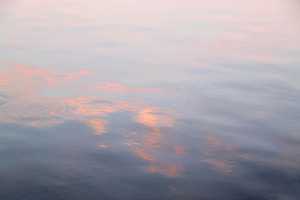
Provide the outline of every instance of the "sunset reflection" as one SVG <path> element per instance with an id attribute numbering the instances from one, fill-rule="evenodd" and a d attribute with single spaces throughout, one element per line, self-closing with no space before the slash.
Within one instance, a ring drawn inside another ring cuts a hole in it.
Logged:
<path id="1" fill-rule="evenodd" d="M 205 151 L 204 153 L 206 158 L 204 160 L 207 164 L 211 165 L 217 169 L 219 171 L 225 174 L 231 173 L 236 167 L 236 160 L 239 159 L 247 159 L 248 157 L 247 155 L 243 155 L 236 152 L 233 146 L 222 141 L 215 135 L 211 134 L 207 134 L 206 141 L 204 147 L 205 147 Z"/>
<path id="2" fill-rule="evenodd" d="M 119 83 L 106 82 L 102 82 L 95 86 L 96 91 L 100 92 L 109 93 L 127 94 L 130 93 L 157 93 L 170 95 L 177 96 L 184 98 L 191 98 L 191 97 L 187 95 L 180 92 L 179 92 L 168 90 L 158 88 L 144 87 L 145 88 L 139 87 L 132 87 L 124 85 Z"/>
<path id="3" fill-rule="evenodd" d="M 59 86 L 60 85 L 78 78 L 89 75 L 92 72 L 85 70 L 86 71 L 81 71 L 74 73 L 60 73 L 52 72 L 46 69 L 38 67 L 28 66 L 20 63 L 8 61 L 1 61 L 0 64 L 5 68 L 1 69 L 0 78 L 0 84 L 8 90 L 9 88 L 13 92 L 15 91 L 27 93 L 28 94 L 36 92 L 47 87 Z"/>
<path id="4" fill-rule="evenodd" d="M 83 71 L 67 73 L 63 73 L 53 72 L 42 68 L 27 66 L 20 63 L 6 62 L 1 62 L 4 68 L 0 69 L 2 78 L 0 83 L 7 92 L 18 96 L 18 98 L 13 98 L 6 101 L 1 107 L 2 112 L 7 114 L 0 119 L 7 123 L 16 124 L 21 124 L 33 127 L 39 127 L 52 126 L 63 123 L 65 121 L 73 120 L 82 122 L 94 130 L 94 134 L 101 135 L 106 133 L 106 127 L 110 122 L 105 118 L 111 113 L 115 113 L 125 111 L 129 111 L 135 113 L 135 121 L 150 128 L 151 129 L 140 134 L 144 134 L 141 140 L 133 139 L 132 144 L 128 143 L 135 154 L 142 159 L 149 162 L 149 166 L 142 168 L 147 172 L 160 174 L 170 178 L 175 177 L 181 177 L 184 171 L 184 167 L 160 158 L 159 153 L 165 145 L 169 146 L 167 139 L 167 134 L 160 128 L 174 126 L 176 119 L 178 119 L 178 115 L 172 111 L 155 107 L 146 107 L 142 104 L 135 105 L 129 102 L 97 97 L 89 97 L 67 98 L 60 99 L 52 98 L 44 98 L 39 96 L 38 92 L 48 87 L 57 87 L 68 82 L 90 75 L 91 71 Z M 161 92 L 161 89 L 149 88 L 132 88 L 123 86 L 119 84 L 108 83 L 100 89 L 105 92 L 115 92 L 120 93 L 132 91 L 135 92 Z M 175 155 L 180 157 L 186 155 L 184 146 L 173 146 L 171 151 Z M 110 144 L 98 144 L 102 148 L 107 148 Z M 17 108 L 17 112 L 12 108 Z"/>
<path id="5" fill-rule="evenodd" d="M 87 119 L 83 117 L 86 115 L 103 115 L 107 112 L 111 111 L 111 109 L 99 106 L 93 110 L 87 108 L 90 107 L 83 102 L 93 101 L 93 98 L 73 99 L 57 99 L 43 98 L 38 96 L 36 93 L 48 87 L 55 87 L 78 78 L 89 75 L 90 71 L 82 71 L 74 73 L 55 73 L 42 68 L 27 66 L 25 66 L 19 63 L 7 62 L 2 62 L 4 68 L 0 70 L 1 81 L 0 83 L 3 89 L 10 95 L 18 95 L 18 98 L 6 96 L 6 102 L 1 108 L 6 115 L 1 119 L 9 123 L 23 124 L 34 127 L 49 126 L 61 123 L 67 120 L 78 120 L 87 121 L 89 125 L 98 133 L 103 133 L 105 121 L 100 119 Z"/>
<path id="6" fill-rule="evenodd" d="M 151 127 L 163 126 L 167 126 L 171 127 L 174 123 L 177 117 L 176 114 L 169 111 L 162 111 L 158 110 L 155 108 L 147 108 L 140 110 L 137 116 L 137 122 L 144 124 Z"/>
<path id="7" fill-rule="evenodd" d="M 300 170 L 300 127 L 299 123 L 300 103 L 300 4 L 298 0 L 187 0 L 61 0 L 0 0 L 0 156 L 0 200 L 22 199 L 61 200 L 111 200 L 233 200 L 237 199 L 266 200 L 298 200 L 300 196 L 299 184 Z"/>
<path id="8" fill-rule="evenodd" d="M 184 172 L 184 168 L 181 163 L 172 163 L 165 160 L 160 157 L 164 150 L 163 149 L 171 145 L 167 140 L 169 134 L 162 130 L 162 126 L 171 127 L 175 124 L 175 122 L 178 118 L 177 114 L 169 111 L 158 110 L 155 108 L 147 108 L 139 111 L 137 117 L 137 122 L 141 123 L 149 127 L 151 130 L 146 132 L 143 138 L 139 143 L 141 145 L 136 145 L 133 151 L 140 157 L 147 161 L 148 161 L 152 164 L 148 167 L 144 167 L 144 170 L 151 173 L 158 173 L 170 178 L 182 177 Z M 173 146 L 173 154 L 180 157 L 185 155 L 184 147 L 180 146 Z"/>

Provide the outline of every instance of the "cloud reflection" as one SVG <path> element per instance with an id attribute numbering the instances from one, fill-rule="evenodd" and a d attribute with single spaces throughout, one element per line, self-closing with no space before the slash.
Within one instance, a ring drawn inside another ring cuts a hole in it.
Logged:
<path id="1" fill-rule="evenodd" d="M 108 93 L 128 94 L 129 93 L 156 93 L 172 95 L 181 97 L 186 98 L 191 98 L 191 97 L 180 92 L 179 92 L 168 90 L 158 88 L 144 87 L 132 87 L 124 85 L 119 83 L 105 82 L 100 82 L 99 84 L 95 86 L 96 91 Z"/>
<path id="2" fill-rule="evenodd" d="M 45 98 L 38 95 L 38 92 L 49 87 L 61 87 L 65 84 L 73 82 L 76 80 L 90 76 L 93 72 L 83 70 L 83 71 L 64 73 L 50 71 L 40 67 L 27 66 L 23 64 L 14 62 L 1 62 L 2 66 L 0 69 L 1 86 L 5 95 L 1 95 L 1 111 L 6 114 L 0 116 L 0 120 L 12 124 L 19 124 L 34 127 L 47 127 L 57 125 L 67 121 L 79 121 L 90 127 L 96 135 L 101 135 L 107 132 L 107 126 L 111 123 L 107 118 L 110 114 L 128 111 L 133 114 L 132 120 L 145 127 L 142 131 L 131 135 L 131 140 L 123 143 L 128 146 L 135 155 L 149 163 L 148 166 L 143 167 L 144 171 L 150 173 L 156 173 L 171 178 L 176 178 L 183 177 L 185 169 L 184 166 L 184 159 L 189 156 L 187 149 L 184 145 L 170 141 L 173 136 L 167 131 L 177 125 L 177 121 L 180 117 L 178 113 L 168 109 L 151 106 L 144 103 L 140 103 L 130 102 L 108 98 L 93 96 L 66 98 Z M 231 173 L 235 165 L 234 159 L 241 157 L 233 151 L 233 147 L 222 142 L 213 134 L 207 136 L 204 146 L 204 162 L 213 166 L 222 173 Z M 115 83 L 102 82 L 96 86 L 97 92 L 126 94 L 132 92 L 155 92 L 164 93 L 164 90 L 156 88 L 139 88 L 131 87 Z M 101 148 L 110 148 L 110 143 L 97 145 Z M 177 158 L 174 160 L 165 159 L 165 156 Z"/>
<path id="3" fill-rule="evenodd" d="M 129 102 L 100 97 L 87 97 L 65 98 L 44 98 L 38 95 L 38 92 L 49 87 L 62 87 L 62 85 L 90 75 L 91 71 L 84 71 L 64 73 L 53 72 L 40 67 L 27 66 L 23 64 L 14 62 L 1 62 L 2 66 L 0 69 L 0 84 L 4 92 L 11 96 L 7 99 L 1 97 L 2 104 L 0 108 L 1 112 L 6 114 L 0 116 L 0 120 L 12 124 L 18 124 L 33 127 L 48 127 L 60 124 L 66 121 L 73 120 L 82 122 L 94 130 L 94 133 L 100 135 L 106 133 L 106 127 L 110 122 L 106 119 L 109 114 L 125 111 L 129 111 L 135 114 L 134 120 L 138 123 L 149 128 L 140 134 L 144 134 L 141 140 L 136 138 L 132 143 L 132 150 L 137 156 L 150 163 L 148 167 L 144 167 L 144 170 L 151 173 L 158 173 L 167 177 L 180 177 L 185 168 L 171 161 L 160 158 L 159 154 L 163 149 L 165 145 L 171 145 L 166 139 L 166 134 L 162 127 L 173 127 L 179 115 L 169 110 L 140 104 L 137 105 Z M 154 88 L 133 88 L 111 83 L 105 83 L 103 87 L 97 86 L 106 92 L 115 92 L 120 93 L 133 91 L 134 92 L 163 92 L 162 90 Z M 184 147 L 175 145 L 171 148 L 174 155 L 181 156 L 185 155 Z M 109 147 L 109 144 L 99 144 L 99 148 Z"/>

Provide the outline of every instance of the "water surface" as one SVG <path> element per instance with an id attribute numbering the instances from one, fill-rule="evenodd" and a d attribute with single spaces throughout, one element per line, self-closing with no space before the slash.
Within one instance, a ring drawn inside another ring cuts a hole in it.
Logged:
<path id="1" fill-rule="evenodd" d="M 171 0 L 109 0 L 22 0 L 0 1 L 0 199 L 62 199 L 179 200 L 210 200 L 261 199 L 296 200 L 300 198 L 300 106 L 299 102 L 300 96 L 300 4 L 295 0 L 245 0 L 240 2 L 232 0 Z"/>

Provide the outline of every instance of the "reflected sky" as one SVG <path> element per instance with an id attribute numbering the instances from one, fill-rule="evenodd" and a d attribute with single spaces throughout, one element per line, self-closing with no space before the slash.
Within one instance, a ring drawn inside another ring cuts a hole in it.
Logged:
<path id="1" fill-rule="evenodd" d="M 131 0 L 127 1 L 113 0 L 50 0 L 26 0 L 12 1 L 0 0 L 0 199 L 128 199 L 195 200 L 270 199 L 296 200 L 300 198 L 300 138 L 299 134 L 300 92 L 299 69 L 300 59 L 300 4 L 293 0 L 247 0 L 239 2 L 232 0 L 214 0 L 210 1 L 194 0 L 185 1 L 177 0 Z"/>

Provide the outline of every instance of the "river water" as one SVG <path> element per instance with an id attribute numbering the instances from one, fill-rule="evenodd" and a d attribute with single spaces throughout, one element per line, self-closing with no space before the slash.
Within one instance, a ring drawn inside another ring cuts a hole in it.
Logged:
<path id="1" fill-rule="evenodd" d="M 300 33 L 300 3 L 296 0 L 209 0 L 55 0 L 0 0 L 0 199 L 7 200 L 100 200 L 247 200 L 300 200 Z"/>

